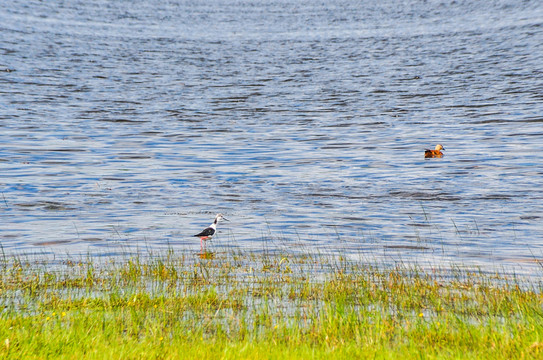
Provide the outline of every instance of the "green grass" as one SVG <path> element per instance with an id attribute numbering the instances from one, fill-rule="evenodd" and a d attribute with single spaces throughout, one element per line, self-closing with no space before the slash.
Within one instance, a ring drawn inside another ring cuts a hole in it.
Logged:
<path id="1" fill-rule="evenodd" d="M 361 358 L 394 359 L 430 359 L 543 358 L 543 297 L 540 285 L 499 276 L 456 270 L 429 273 L 415 267 L 378 268 L 330 256 L 309 255 L 293 256 L 266 254 L 219 254 L 202 259 L 189 254 L 169 253 L 120 261 L 107 260 L 97 265 L 93 259 L 52 264 L 11 258 L 0 263 L 0 358 L 128 359 L 152 358 L 167 359 L 190 358 L 208 359 Z"/>

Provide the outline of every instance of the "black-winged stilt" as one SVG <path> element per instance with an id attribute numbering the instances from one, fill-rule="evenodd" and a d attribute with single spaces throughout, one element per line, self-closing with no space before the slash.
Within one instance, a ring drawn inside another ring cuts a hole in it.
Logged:
<path id="1" fill-rule="evenodd" d="M 224 220 L 229 221 L 229 220 L 219 213 L 220 214 L 217 214 L 213 223 L 202 231 L 194 236 L 196 237 L 200 237 L 201 243 L 201 250 L 202 252 L 205 245 L 205 241 L 209 240 L 215 235 L 217 226 L 219 222 L 219 221 Z"/>

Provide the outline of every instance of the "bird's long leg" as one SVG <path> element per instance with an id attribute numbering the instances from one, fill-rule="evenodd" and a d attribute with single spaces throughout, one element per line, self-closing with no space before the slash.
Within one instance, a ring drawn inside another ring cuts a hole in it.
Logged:
<path id="1" fill-rule="evenodd" d="M 200 237 L 201 243 L 201 253 L 203 253 L 203 239 L 204 238 Z"/>

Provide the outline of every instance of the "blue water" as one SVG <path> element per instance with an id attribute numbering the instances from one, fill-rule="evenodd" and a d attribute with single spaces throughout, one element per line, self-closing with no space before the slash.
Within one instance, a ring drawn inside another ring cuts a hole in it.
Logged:
<path id="1" fill-rule="evenodd" d="M 199 240 L 191 236 L 210 224 L 218 211 L 232 220 L 222 224 L 210 248 L 222 251 L 264 251 L 337 253 L 362 261 L 420 263 L 426 266 L 471 266 L 489 271 L 506 268 L 519 273 L 540 274 L 543 255 L 543 7 L 539 1 L 343 1 L 311 2 L 298 0 L 250 1 L 38 1 L 16 0 L 0 8 L 0 243 L 5 254 L 68 256 L 115 256 L 173 248 L 177 251 L 199 252 Z M 439 143 L 445 146 L 444 158 L 424 159 L 424 150 Z"/>

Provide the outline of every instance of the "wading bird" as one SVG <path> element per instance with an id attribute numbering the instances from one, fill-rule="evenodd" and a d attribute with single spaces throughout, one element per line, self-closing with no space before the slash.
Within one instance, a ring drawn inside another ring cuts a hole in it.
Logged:
<path id="1" fill-rule="evenodd" d="M 215 235 L 217 226 L 219 222 L 219 221 L 224 220 L 229 221 L 229 220 L 225 218 L 221 213 L 217 214 L 213 223 L 202 231 L 194 236 L 196 237 L 200 237 L 201 243 L 201 251 L 203 251 L 205 244 L 206 241 L 209 240 Z"/>

